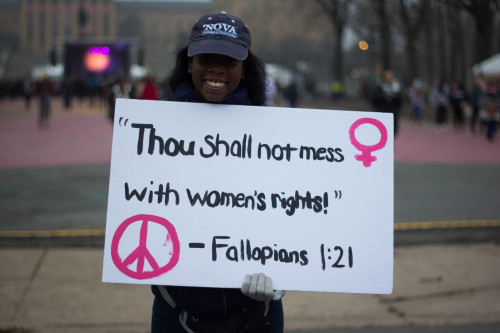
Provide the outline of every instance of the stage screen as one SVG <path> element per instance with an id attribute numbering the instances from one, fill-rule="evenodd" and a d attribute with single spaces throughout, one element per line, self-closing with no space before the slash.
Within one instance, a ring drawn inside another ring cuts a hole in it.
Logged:
<path id="1" fill-rule="evenodd" d="M 65 77 L 76 76 L 84 77 L 91 76 L 107 76 L 112 75 L 121 77 L 128 74 L 129 68 L 129 52 L 128 45 L 124 43 L 97 43 L 93 44 L 65 44 L 65 57 L 64 61 L 65 67 Z"/>

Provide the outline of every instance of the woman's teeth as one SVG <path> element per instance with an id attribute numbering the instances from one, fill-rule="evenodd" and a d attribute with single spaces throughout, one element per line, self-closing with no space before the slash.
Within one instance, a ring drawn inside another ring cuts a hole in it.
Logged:
<path id="1" fill-rule="evenodd" d="M 223 86 L 224 84 L 223 82 L 207 81 L 205 82 L 210 86 L 215 88 L 219 88 Z"/>

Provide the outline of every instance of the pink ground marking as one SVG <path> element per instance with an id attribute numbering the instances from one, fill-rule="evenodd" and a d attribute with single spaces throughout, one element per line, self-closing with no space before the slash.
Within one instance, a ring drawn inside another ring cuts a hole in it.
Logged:
<path id="1" fill-rule="evenodd" d="M 2 119 L 0 123 L 0 169 L 65 165 L 94 164 L 109 163 L 111 159 L 112 126 L 109 120 L 104 117 L 94 117 L 80 116 L 66 117 L 56 116 L 51 119 L 49 128 L 38 128 L 36 119 L 30 118 Z"/>
<path id="2" fill-rule="evenodd" d="M 474 136 L 468 129 L 464 131 L 458 131 L 451 129 L 444 131 L 437 131 L 432 124 L 425 124 L 417 125 L 404 121 L 401 124 L 400 133 L 395 140 L 395 161 L 400 162 L 429 163 L 447 163 L 470 164 L 500 164 L 500 132 L 492 143 L 488 141 L 485 134 L 477 132 Z"/>
<path id="3" fill-rule="evenodd" d="M 22 108 L 21 101 L 9 103 L 4 102 L 0 103 L 0 169 L 66 165 L 93 164 L 109 163 L 111 158 L 112 130 L 112 124 L 106 117 L 105 109 L 92 109 L 80 103 L 79 108 L 69 113 L 62 111 L 56 107 L 52 117 L 50 127 L 41 129 L 37 127 L 36 111 L 33 105 L 31 112 L 26 113 Z M 484 133 L 473 135 L 468 131 L 459 132 L 449 129 L 443 133 L 435 130 L 433 125 L 428 123 L 417 125 L 404 120 L 400 123 L 400 132 L 395 141 L 395 162 L 428 163 L 455 163 L 500 164 L 500 132 L 494 142 L 488 142 Z"/>

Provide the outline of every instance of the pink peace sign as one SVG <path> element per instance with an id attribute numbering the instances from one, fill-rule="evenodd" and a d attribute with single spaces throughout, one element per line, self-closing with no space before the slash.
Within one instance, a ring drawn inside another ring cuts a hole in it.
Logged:
<path id="1" fill-rule="evenodd" d="M 153 278 L 163 274 L 171 270 L 177 263 L 179 259 L 180 249 L 180 245 L 175 227 L 166 219 L 153 215 L 139 214 L 126 219 L 117 229 L 113 237 L 111 247 L 111 254 L 113 262 L 120 271 L 129 277 L 140 280 Z M 172 246 L 171 257 L 168 263 L 160 267 L 156 260 L 147 248 L 148 222 L 159 224 L 166 228 L 168 233 L 167 240 L 171 242 Z M 139 242 L 139 246 L 129 254 L 123 261 L 118 252 L 118 247 L 124 233 L 129 226 L 136 222 L 141 222 Z M 146 259 L 153 271 L 144 271 L 144 266 Z M 137 260 L 136 272 L 128 267 Z"/>
<path id="2" fill-rule="evenodd" d="M 362 161 L 365 167 L 370 167 L 372 162 L 376 161 L 377 157 L 371 155 L 372 152 L 384 148 L 387 142 L 388 137 L 386 128 L 383 123 L 375 119 L 371 118 L 360 118 L 352 124 L 349 130 L 349 134 L 352 145 L 359 150 L 360 150 L 362 154 L 356 154 L 355 157 L 357 161 Z M 361 144 L 356 138 L 355 132 L 358 127 L 364 124 L 371 124 L 377 128 L 381 135 L 380 141 L 377 144 L 369 146 Z"/>

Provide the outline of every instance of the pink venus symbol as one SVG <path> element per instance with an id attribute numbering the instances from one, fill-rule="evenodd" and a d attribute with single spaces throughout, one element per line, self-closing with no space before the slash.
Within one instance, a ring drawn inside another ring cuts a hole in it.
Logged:
<path id="1" fill-rule="evenodd" d="M 357 161 L 362 161 L 365 167 L 370 167 L 372 163 L 377 160 L 378 157 L 372 156 L 372 152 L 384 148 L 387 142 L 387 130 L 385 126 L 379 121 L 375 119 L 371 118 L 360 118 L 352 124 L 349 130 L 349 134 L 352 145 L 356 148 L 361 151 L 361 154 L 356 154 L 355 157 Z M 379 131 L 381 135 L 380 141 L 376 144 L 367 146 L 360 143 L 356 138 L 355 132 L 358 127 L 364 124 L 370 124 L 376 127 Z"/>

